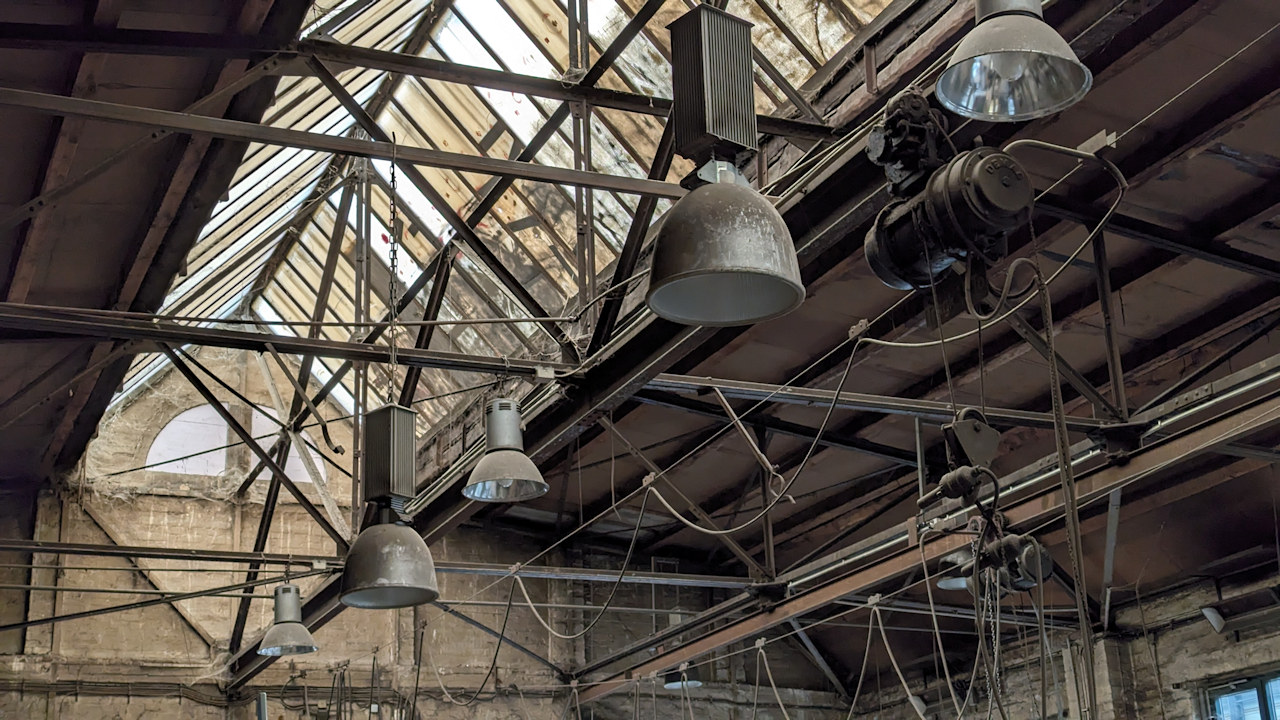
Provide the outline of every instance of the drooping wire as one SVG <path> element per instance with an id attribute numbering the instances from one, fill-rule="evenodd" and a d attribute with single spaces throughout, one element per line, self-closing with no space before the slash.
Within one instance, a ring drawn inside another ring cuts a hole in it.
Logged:
<path id="1" fill-rule="evenodd" d="M 773 676 L 767 655 L 763 646 L 758 649 L 758 657 L 762 660 L 766 675 L 779 708 L 783 716 L 784 720 L 790 720 L 790 716 L 785 705 L 782 700 L 779 690 Z"/>
<path id="2" fill-rule="evenodd" d="M 552 635 L 563 640 L 573 640 L 583 637 L 594 628 L 609 610 L 625 578 L 631 560 L 638 542 L 638 538 L 643 527 L 648 497 L 648 492 L 642 496 L 640 508 L 631 540 L 618 577 L 595 618 L 577 633 L 567 634 L 561 633 L 554 629 L 541 615 L 532 601 L 523 580 L 519 574 L 515 574 L 514 586 L 518 586 L 524 601 L 539 623 Z"/>
<path id="3" fill-rule="evenodd" d="M 657 489 L 651 487 L 650 490 L 664 506 L 672 516 L 691 529 L 706 535 L 722 536 L 734 534 L 747 528 L 766 516 L 782 499 L 788 496 L 788 492 L 806 468 L 827 429 L 851 370 L 859 347 L 863 341 L 860 337 L 854 344 L 835 389 L 833 398 L 805 453 L 793 474 L 780 489 L 772 500 L 763 507 L 761 511 L 751 518 L 736 526 L 719 530 L 708 529 L 684 517 L 682 513 L 675 509 Z"/>
<path id="4" fill-rule="evenodd" d="M 439 673 L 439 669 L 434 661 L 430 644 L 426 644 L 427 652 L 427 657 L 445 699 L 453 705 L 464 707 L 472 705 L 480 696 L 485 686 L 492 677 L 496 669 L 499 656 L 505 639 L 505 635 L 514 602 L 515 584 L 513 583 L 510 588 L 502 622 L 498 632 L 497 641 L 493 656 L 487 671 L 480 684 L 467 700 L 458 700 L 448 691 Z M 419 655 L 419 666 L 422 659 Z M 420 648 L 422 643 L 420 639 Z"/>
<path id="5" fill-rule="evenodd" d="M 891 665 L 903 688 L 905 694 L 910 697 L 912 693 L 901 668 L 895 657 L 888 639 L 887 634 L 880 611 L 880 607 L 877 605 L 872 607 L 872 616 L 879 629 L 879 632 L 885 647 L 886 653 Z M 921 720 L 929 720 L 919 708 L 914 703 L 907 703 Z"/>

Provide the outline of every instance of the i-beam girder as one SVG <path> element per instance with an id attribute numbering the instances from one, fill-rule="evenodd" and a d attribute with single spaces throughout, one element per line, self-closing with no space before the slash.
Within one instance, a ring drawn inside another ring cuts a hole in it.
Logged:
<path id="1" fill-rule="evenodd" d="M 212 117 L 8 88 L 0 88 L 0 106 L 23 108 L 56 116 L 78 117 L 157 128 L 161 130 L 267 144 L 342 155 L 387 160 L 397 159 L 409 163 L 453 170 L 572 185 L 630 194 L 677 198 L 686 194 L 686 190 L 674 183 L 556 167 L 520 161 L 450 152 L 410 146 L 395 146 L 387 142 L 370 141 Z"/>
<path id="2" fill-rule="evenodd" d="M 75 556 L 176 560 L 206 563 L 252 564 L 318 569 L 341 569 L 345 558 L 336 556 L 218 550 L 212 549 L 106 545 L 0 538 L 0 552 L 31 552 Z M 728 576 L 640 571 L 630 571 L 622 578 L 625 584 L 728 589 L 742 589 L 754 583 L 751 579 Z M 618 571 L 522 564 L 515 573 L 526 579 L 567 580 L 582 582 L 615 583 L 619 577 Z M 434 564 L 437 573 L 497 577 L 511 575 L 511 566 L 493 563 L 439 560 Z M 203 572 L 204 568 L 193 568 L 191 572 Z"/>
<path id="3" fill-rule="evenodd" d="M 968 546 L 969 538 L 961 535 L 939 535 L 921 542 L 909 530 L 895 528 L 867 539 L 835 554 L 839 556 L 817 564 L 817 569 L 801 568 L 779 579 L 788 583 L 792 595 L 778 604 L 732 622 L 693 641 L 674 648 L 590 684 L 580 697 L 584 703 L 614 693 L 636 679 L 694 660 L 719 647 L 742 640 L 855 593 L 865 592 L 919 567 L 923 560 L 937 563 L 945 555 Z M 1181 434 L 1157 441 L 1131 454 L 1124 465 L 1107 464 L 1076 476 L 1081 507 L 1107 497 L 1110 493 L 1229 443 L 1280 424 L 1280 391 L 1273 373 L 1270 389 L 1259 399 L 1232 398 L 1240 404 Z M 1064 503 L 1056 472 L 1050 472 L 1018 495 L 1018 501 L 1002 509 L 1012 531 L 1029 531 L 1054 521 L 1063 511 Z M 958 510 L 952 502 L 944 511 L 953 513 Z"/>
<path id="4" fill-rule="evenodd" d="M 28 49 L 65 49 L 80 52 L 131 54 L 212 56 L 226 58 L 255 58 L 275 53 L 283 60 L 319 59 L 343 65 L 570 102 L 585 102 L 591 106 L 653 116 L 666 116 L 672 104 L 671 99 L 597 87 L 582 81 L 576 83 L 461 64 L 403 53 L 349 45 L 322 39 L 307 39 L 282 47 L 268 47 L 252 40 L 233 39 L 208 34 L 12 23 L 0 23 L 0 47 Z M 758 114 L 757 125 L 760 133 L 808 140 L 835 140 L 836 130 L 820 123 Z"/>

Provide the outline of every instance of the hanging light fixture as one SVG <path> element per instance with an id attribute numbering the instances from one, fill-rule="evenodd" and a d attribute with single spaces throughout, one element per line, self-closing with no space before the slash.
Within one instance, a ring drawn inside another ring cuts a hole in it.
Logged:
<path id="1" fill-rule="evenodd" d="M 317 651 L 318 647 L 312 635 L 301 622 L 301 604 L 298 586 L 286 583 L 275 588 L 274 595 L 274 622 L 263 637 L 257 651 L 259 655 L 270 656 L 278 656 L 311 653 Z"/>
<path id="2" fill-rule="evenodd" d="M 1018 122 L 1046 116 L 1061 111 L 1082 99 L 1092 85 L 1092 75 L 1061 35 L 1044 21 L 1040 0 L 976 0 L 977 26 L 962 40 L 936 85 L 935 95 L 946 108 L 964 117 L 993 122 Z"/>
<path id="3" fill-rule="evenodd" d="M 664 217 L 656 233 L 654 256 L 646 302 L 651 310 L 660 317 L 680 324 L 706 326 L 732 326 L 756 323 L 789 313 L 803 302 L 805 294 L 790 232 L 775 206 L 752 188 L 735 182 L 718 182 L 700 186 L 678 201 Z"/>
<path id="4" fill-rule="evenodd" d="M 518 403 L 510 399 L 494 399 L 486 408 L 485 454 L 476 465 L 463 491 L 464 496 L 472 500 L 487 502 L 518 502 L 535 499 L 547 493 L 549 486 L 534 463 L 524 452 Z"/>
<path id="5" fill-rule="evenodd" d="M 751 324 L 786 314 L 801 305 L 805 295 L 790 231 L 772 202 L 750 187 L 737 169 L 738 160 L 757 148 L 750 23 L 707 4 L 701 4 L 671 24 L 674 145 L 677 153 L 693 161 L 697 170 L 681 182 L 692 191 L 680 200 L 659 220 L 653 234 L 654 251 L 646 302 L 650 310 L 664 319 L 687 325 L 728 326 Z"/>
<path id="6" fill-rule="evenodd" d="M 365 414 L 365 439 L 362 480 L 365 500 L 375 504 L 375 523 L 363 529 L 348 551 L 342 579 L 341 601 L 347 606 L 369 609 L 389 609 L 413 606 L 435 601 L 440 595 L 432 556 L 423 538 L 404 522 L 405 505 L 415 494 L 415 411 L 398 405 L 390 404 Z"/>
<path id="7" fill-rule="evenodd" d="M 699 688 L 703 686 L 698 667 L 682 664 L 679 669 L 668 672 L 663 675 L 663 688 L 669 690 L 683 690 Z"/>

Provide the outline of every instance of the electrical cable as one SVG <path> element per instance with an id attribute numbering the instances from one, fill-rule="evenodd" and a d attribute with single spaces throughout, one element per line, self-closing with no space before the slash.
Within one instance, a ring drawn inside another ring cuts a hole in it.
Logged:
<path id="1" fill-rule="evenodd" d="M 514 581 L 530 611 L 544 628 L 555 637 L 565 640 L 573 640 L 583 637 L 594 628 L 609 610 L 624 580 L 643 526 L 648 497 L 646 493 L 642 499 L 634 531 L 618 577 L 595 618 L 580 631 L 572 634 L 566 634 L 556 631 L 541 615 L 537 610 L 528 593 L 522 577 L 516 572 Z"/>
<path id="2" fill-rule="evenodd" d="M 497 642 L 491 663 L 479 686 L 468 699 L 464 701 L 456 700 L 446 687 L 439 673 L 439 669 L 432 658 L 431 645 L 427 643 L 428 658 L 438 683 L 447 701 L 456 706 L 465 707 L 472 705 L 480 696 L 484 688 L 496 670 L 498 658 L 502 647 L 515 595 L 515 584 L 513 583 L 509 590 L 507 603 L 502 622 L 498 634 Z"/>
<path id="3" fill-rule="evenodd" d="M 773 676 L 767 655 L 762 645 L 758 650 L 758 656 L 762 659 L 767 678 L 772 689 L 773 694 L 780 710 L 783 716 L 784 720 L 790 720 L 790 716 L 785 705 L 782 700 L 780 693 Z"/>
<path id="4" fill-rule="evenodd" d="M 778 502 L 782 500 L 806 468 L 820 442 L 838 403 L 832 402 L 827 408 L 825 415 L 799 464 L 789 480 L 785 483 L 772 500 L 754 517 L 736 526 L 724 529 L 716 530 L 705 528 L 685 518 L 683 514 L 676 510 L 657 489 L 650 488 L 670 514 L 691 529 L 706 535 L 723 536 L 734 534 L 747 528 L 766 516 Z M 859 339 L 850 353 L 835 389 L 835 398 L 841 393 L 851 371 L 861 339 Z"/>
<path id="5" fill-rule="evenodd" d="M 867 640 L 864 650 L 863 658 L 859 666 L 859 677 L 856 685 L 854 694 L 850 702 L 850 710 L 845 720 L 851 720 L 857 706 L 857 702 L 860 695 L 872 644 L 873 632 L 872 624 L 873 620 L 869 616 L 866 634 L 867 634 Z"/>
<path id="6" fill-rule="evenodd" d="M 921 566 L 924 577 L 924 584 L 930 610 L 930 617 L 938 653 L 948 690 L 958 718 L 962 712 L 960 703 L 956 695 L 953 681 L 942 640 L 932 588 L 933 583 L 924 550 L 923 534 L 918 546 L 921 560 Z"/>
<path id="7" fill-rule="evenodd" d="M 1049 370 L 1051 405 L 1054 421 L 1054 433 L 1067 528 L 1068 546 L 1081 640 L 1083 660 L 1086 668 L 1093 668 L 1092 629 L 1085 600 L 1086 588 L 1083 567 L 1084 557 L 1075 480 L 1070 455 L 1070 446 L 1058 367 L 1056 362 L 1051 360 L 1047 363 Z M 1048 357 L 1056 359 L 1051 302 L 1040 271 L 1036 268 L 1036 279 L 1040 298 Z M 1096 684 L 1091 672 L 1086 674 L 1085 684 L 1090 720 L 1097 718 Z"/>
<path id="8" fill-rule="evenodd" d="M 879 606 L 872 606 L 872 614 L 879 629 L 880 634 L 885 646 L 887 656 L 896 674 L 902 685 L 905 694 L 909 699 L 913 694 L 898 663 L 888 640 Z M 921 720 L 929 720 L 915 704 L 908 702 L 908 704 Z"/>

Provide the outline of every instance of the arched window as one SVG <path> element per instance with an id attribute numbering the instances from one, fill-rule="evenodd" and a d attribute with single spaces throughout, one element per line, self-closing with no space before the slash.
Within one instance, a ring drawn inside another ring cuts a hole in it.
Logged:
<path id="1" fill-rule="evenodd" d="M 146 464 L 153 470 L 192 475 L 219 475 L 226 470 L 227 450 L 222 447 L 228 444 L 228 427 L 213 406 L 206 404 L 186 410 L 170 421 L 154 439 L 148 452 Z"/>
<path id="2" fill-rule="evenodd" d="M 205 404 L 182 412 L 167 424 L 154 439 L 148 452 L 146 464 L 153 470 L 189 475 L 215 476 L 226 472 L 228 446 L 238 440 L 229 434 L 229 428 L 212 405 Z M 255 411 L 250 422 L 250 433 L 268 448 L 279 429 L 278 425 L 261 412 Z M 284 469 L 294 483 L 311 483 L 311 477 L 304 466 L 300 448 L 292 444 Z M 323 460 L 318 453 L 307 448 L 322 480 L 327 477 Z M 303 438 L 310 442 L 309 437 L 303 432 Z M 275 413 L 267 409 L 271 417 L 275 417 Z"/>

